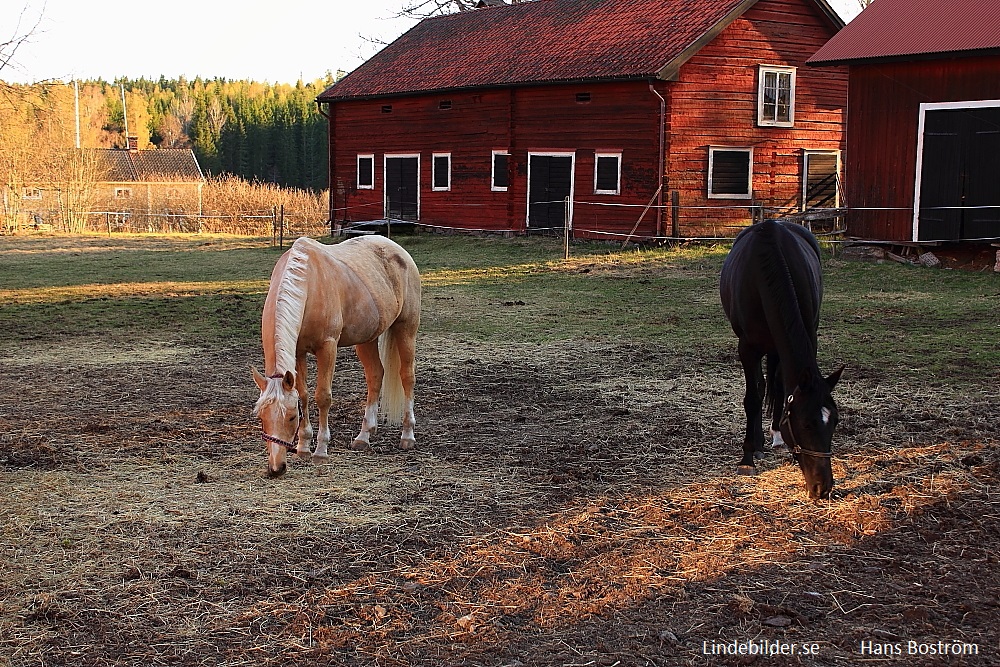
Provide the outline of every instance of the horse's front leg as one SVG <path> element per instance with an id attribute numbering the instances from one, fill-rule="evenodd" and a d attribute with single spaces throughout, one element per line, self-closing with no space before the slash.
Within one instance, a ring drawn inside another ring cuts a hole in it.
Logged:
<path id="1" fill-rule="evenodd" d="M 788 446 L 784 441 L 779 428 L 780 421 L 784 410 L 785 393 L 780 368 L 780 361 L 777 354 L 768 354 L 767 359 L 767 383 L 772 411 L 772 416 L 770 429 L 772 438 L 772 450 L 776 453 L 789 453 Z"/>
<path id="2" fill-rule="evenodd" d="M 329 459 L 328 447 L 331 440 L 331 435 L 329 423 L 329 413 L 332 403 L 332 385 L 335 369 L 338 345 L 336 341 L 329 341 L 317 350 L 316 355 L 317 362 L 316 399 L 318 411 L 318 431 L 316 447 L 313 455 L 317 462 L 323 462 Z"/>
<path id="3" fill-rule="evenodd" d="M 762 410 L 762 388 L 764 383 L 761 367 L 761 360 L 762 356 L 751 350 L 741 342 L 739 348 L 740 360 L 744 370 L 746 389 L 743 403 L 746 417 L 746 427 L 742 458 L 738 466 L 737 473 L 743 475 L 756 475 L 755 457 L 763 451 Z"/>
<path id="4" fill-rule="evenodd" d="M 384 374 L 384 368 L 379 355 L 378 341 L 374 340 L 367 343 L 359 344 L 354 348 L 363 367 L 367 386 L 367 393 L 365 411 L 360 432 L 351 443 L 351 448 L 357 450 L 367 449 L 370 445 L 370 437 L 376 433 L 378 422 L 378 406 Z"/>
<path id="5" fill-rule="evenodd" d="M 300 421 L 298 434 L 299 438 L 295 454 L 300 458 L 308 461 L 311 457 L 310 446 L 313 434 L 313 430 L 309 415 L 309 405 L 307 385 L 307 366 L 305 354 L 296 357 L 296 390 L 299 397 Z"/>

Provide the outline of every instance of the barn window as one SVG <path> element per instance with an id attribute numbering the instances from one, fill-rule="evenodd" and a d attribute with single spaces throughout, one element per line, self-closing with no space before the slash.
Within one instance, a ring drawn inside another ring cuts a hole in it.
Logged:
<path id="1" fill-rule="evenodd" d="M 114 199 L 130 199 L 132 195 L 132 191 L 131 188 L 125 187 L 118 187 L 114 189 Z"/>
<path id="2" fill-rule="evenodd" d="M 795 67 L 786 67 L 766 66 L 762 65 L 759 70 L 758 93 L 758 126 L 792 127 L 794 123 Z"/>
<path id="3" fill-rule="evenodd" d="M 439 103 L 439 110 L 448 110 L 452 109 L 452 100 L 441 100 Z"/>
<path id="4" fill-rule="evenodd" d="M 620 195 L 621 163 L 621 153 L 596 153 L 595 158 L 595 175 L 594 190 L 595 194 Z"/>
<path id="5" fill-rule="evenodd" d="M 576 103 L 589 103 L 591 100 L 591 92 L 580 92 L 576 94 Z"/>
<path id="6" fill-rule="evenodd" d="M 714 198 L 750 199 L 752 195 L 752 148 L 709 147 L 708 198 Z"/>
<path id="7" fill-rule="evenodd" d="M 439 191 L 445 191 L 450 190 L 451 154 L 432 154 L 432 190 Z"/>
<path id="8" fill-rule="evenodd" d="M 382 105 L 381 109 L 381 113 L 386 114 L 392 113 L 392 105 Z"/>
<path id="9" fill-rule="evenodd" d="M 491 190 L 496 191 L 506 191 L 509 186 L 509 154 L 505 151 L 493 151 L 492 156 L 492 181 Z"/>
<path id="10" fill-rule="evenodd" d="M 22 190 L 22 194 L 21 198 L 27 200 L 42 200 L 42 189 L 35 187 L 23 187 Z"/>
<path id="11" fill-rule="evenodd" d="M 357 189 L 374 189 L 374 155 L 358 155 L 357 160 Z"/>
<path id="12" fill-rule="evenodd" d="M 839 153 L 835 151 L 806 151 L 804 155 L 803 176 L 803 210 L 819 207 L 824 208 L 836 208 L 839 202 L 838 193 Z"/>

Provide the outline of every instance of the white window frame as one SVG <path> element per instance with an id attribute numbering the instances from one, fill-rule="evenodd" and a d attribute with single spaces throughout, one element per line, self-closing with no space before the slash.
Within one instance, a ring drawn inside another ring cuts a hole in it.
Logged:
<path id="1" fill-rule="evenodd" d="M 432 191 L 451 191 L 452 169 L 452 153 L 432 153 L 431 170 L 431 177 Z M 443 158 L 447 160 L 447 184 L 441 185 L 436 183 L 436 162 L 439 158 Z"/>
<path id="2" fill-rule="evenodd" d="M 374 154 L 358 154 L 356 161 L 356 188 L 359 190 L 374 190 L 375 186 L 375 169 Z M 366 158 L 371 159 L 370 185 L 361 185 L 361 160 Z"/>
<path id="3" fill-rule="evenodd" d="M 752 199 L 753 193 L 753 174 L 754 170 L 753 147 L 709 146 L 708 173 L 708 189 L 707 198 L 712 199 Z M 743 194 L 713 193 L 713 177 L 715 154 L 716 151 L 723 152 L 745 152 L 749 154 L 747 181 L 748 187 L 748 194 Z"/>
<path id="4" fill-rule="evenodd" d="M 594 194 L 603 195 L 620 195 L 621 191 L 622 157 L 622 152 L 596 152 L 594 166 Z M 617 161 L 616 188 L 612 190 L 604 189 L 598 189 L 598 163 L 601 158 L 615 158 Z"/>
<path id="5" fill-rule="evenodd" d="M 510 162 L 510 152 L 506 150 L 493 150 L 491 153 L 491 191 L 498 192 L 507 192 L 510 186 L 496 186 L 496 155 L 507 155 L 508 171 L 509 172 Z M 509 183 L 509 174 L 508 172 L 508 181 Z"/>
<path id="6" fill-rule="evenodd" d="M 836 174 L 838 181 L 841 170 L 841 152 L 838 150 L 806 149 L 803 152 L 802 174 L 801 178 L 802 184 L 801 195 L 802 209 L 804 210 L 807 205 L 808 183 L 808 164 L 810 156 L 819 155 L 833 155 L 836 159 Z M 837 183 L 835 192 L 834 207 L 839 207 L 839 200 L 840 192 L 839 183 Z"/>
<path id="7" fill-rule="evenodd" d="M 788 66 L 766 65 L 761 64 L 758 69 L 757 122 L 758 126 L 767 127 L 793 127 L 795 120 L 796 68 Z M 789 90 L 789 116 L 787 120 L 777 120 L 777 97 L 775 101 L 775 117 L 765 117 L 764 107 L 765 103 L 765 93 L 764 95 L 766 77 L 767 73 L 773 73 L 780 78 L 781 73 L 790 75 Z"/>
<path id="8" fill-rule="evenodd" d="M 132 197 L 132 187 L 114 187 L 114 198 L 120 200 L 130 200 Z"/>
<path id="9" fill-rule="evenodd" d="M 22 188 L 21 200 L 39 200 L 43 199 L 43 193 L 41 188 L 28 186 Z"/>

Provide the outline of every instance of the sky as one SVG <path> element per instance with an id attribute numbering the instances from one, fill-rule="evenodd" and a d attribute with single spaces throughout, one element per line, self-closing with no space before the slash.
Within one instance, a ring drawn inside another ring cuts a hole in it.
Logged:
<path id="1" fill-rule="evenodd" d="M 179 0 L 117 4 L 90 0 L 0 0 L 0 44 L 34 29 L 30 42 L 20 45 L 12 63 L 0 70 L 0 79 L 14 84 L 50 80 L 138 78 L 187 77 L 246 79 L 274 83 L 308 82 L 342 70 L 349 73 L 377 51 L 382 43 L 390 42 L 414 24 L 414 20 L 395 17 L 406 0 L 343 0 L 321 3 L 310 0 L 283 0 L 277 3 L 234 2 L 230 0 Z M 848 21 L 861 10 L 857 0 L 827 0 Z M 120 18 L 112 15 L 120 7 Z M 246 10 L 255 4 L 262 9 Z"/>

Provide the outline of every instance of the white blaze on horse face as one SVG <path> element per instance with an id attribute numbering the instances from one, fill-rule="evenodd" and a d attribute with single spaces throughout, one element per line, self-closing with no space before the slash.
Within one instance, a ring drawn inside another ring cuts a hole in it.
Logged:
<path id="1" fill-rule="evenodd" d="M 832 415 L 832 411 L 826 407 L 822 407 L 821 410 L 822 422 L 824 425 L 828 425 L 830 421 Z"/>

